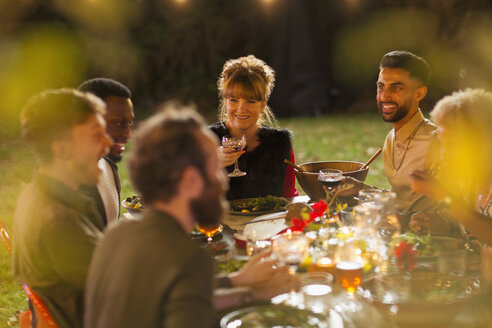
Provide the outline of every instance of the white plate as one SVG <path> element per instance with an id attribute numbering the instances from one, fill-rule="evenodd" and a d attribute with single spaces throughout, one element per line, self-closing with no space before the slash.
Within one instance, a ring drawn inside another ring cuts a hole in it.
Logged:
<path id="1" fill-rule="evenodd" d="M 285 218 L 286 212 L 281 212 L 279 213 L 274 213 L 260 216 L 251 221 L 251 223 L 247 224 L 244 229 L 243 234 L 245 236 L 251 236 L 255 235 L 257 240 L 262 240 L 269 239 L 276 235 L 279 232 L 287 228 L 288 227 L 285 222 Z"/>

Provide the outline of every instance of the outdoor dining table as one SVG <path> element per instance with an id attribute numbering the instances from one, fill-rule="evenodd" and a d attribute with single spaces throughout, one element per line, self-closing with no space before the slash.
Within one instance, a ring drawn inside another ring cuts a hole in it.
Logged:
<path id="1" fill-rule="evenodd" d="M 354 327 L 436 327 L 442 324 L 454 327 L 473 327 L 476 322 L 475 314 L 473 308 L 473 299 L 457 300 L 452 304 L 430 304 L 427 311 L 420 311 L 426 307 L 418 304 L 410 306 L 396 304 L 391 306 L 367 297 L 367 290 L 363 289 L 376 279 L 376 275 L 372 273 L 363 275 L 363 283 L 356 298 L 359 309 L 355 312 L 345 312 L 337 309 L 337 304 L 343 303 L 346 298 L 345 290 L 336 283 L 332 285 L 333 289 L 328 302 L 330 307 L 327 317 L 328 327 L 343 327 L 347 328 Z M 273 218 L 283 219 L 283 214 L 258 216 L 252 215 L 235 215 L 229 212 L 223 222 L 233 228 L 227 231 L 242 230 L 250 222 Z M 468 271 L 465 278 L 474 283 L 480 281 L 480 257 L 476 254 L 468 256 Z M 416 273 L 438 272 L 437 263 L 437 258 L 418 260 Z M 234 238 L 226 238 L 236 254 L 244 255 L 244 250 L 239 249 L 233 245 Z M 281 295 L 273 299 L 271 303 L 282 305 L 287 295 Z M 293 203 L 298 202 L 309 203 L 309 197 L 305 196 L 292 198 Z M 298 307 L 303 308 L 302 293 L 298 292 L 299 302 Z M 299 278 L 305 273 L 298 273 Z"/>
<path id="2" fill-rule="evenodd" d="M 345 312 L 337 309 L 337 304 L 343 303 L 346 298 L 345 291 L 338 284 L 334 282 L 332 292 L 329 297 L 329 309 L 326 317 L 327 327 L 334 328 L 385 327 L 436 327 L 441 324 L 435 321 L 437 313 L 432 314 L 432 309 L 440 312 L 440 314 L 449 316 L 450 320 L 442 320 L 452 327 L 473 327 L 477 319 L 474 311 L 472 298 L 465 301 L 459 300 L 454 305 L 447 304 L 431 307 L 431 312 L 427 311 L 418 312 L 419 306 L 407 307 L 396 304 L 392 306 L 384 305 L 379 302 L 364 297 L 364 290 L 360 289 L 355 299 L 359 307 L 356 312 Z M 219 251 L 211 253 L 219 261 L 228 261 L 232 259 L 239 259 L 244 261 L 248 259 L 245 249 L 235 246 L 234 232 L 240 232 L 251 222 L 262 220 L 266 215 L 256 215 L 252 213 L 247 215 L 228 212 L 222 222 L 224 230 L 214 238 L 213 244 L 223 244 Z M 480 258 L 476 255 L 472 257 L 473 261 L 472 270 L 468 270 L 467 275 L 471 279 L 480 278 L 479 265 Z M 435 258 L 433 261 L 418 262 L 416 271 L 437 271 Z M 286 294 L 272 298 L 272 306 L 284 306 Z M 310 201 L 308 196 L 299 196 L 289 200 L 294 203 L 299 202 L 306 203 Z M 363 278 L 362 288 L 365 282 L 375 278 L 374 274 L 365 274 Z M 298 301 L 297 307 L 303 308 L 302 293 L 297 293 Z M 284 217 L 285 211 L 269 216 L 280 220 Z M 198 240 L 204 247 L 207 243 L 204 237 Z M 135 218 L 126 212 L 123 216 L 127 219 Z M 303 273 L 298 273 L 298 277 L 302 277 Z M 426 322 L 426 316 L 429 316 L 429 322 Z M 246 304 L 245 307 L 255 306 Z M 227 254 L 227 256 L 220 255 Z"/>

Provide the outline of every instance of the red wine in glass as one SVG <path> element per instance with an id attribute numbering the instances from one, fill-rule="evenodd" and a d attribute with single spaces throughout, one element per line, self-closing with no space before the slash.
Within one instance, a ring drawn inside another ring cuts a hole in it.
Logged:
<path id="1" fill-rule="evenodd" d="M 322 184 L 326 186 L 328 190 L 331 190 L 337 186 L 342 182 L 343 176 L 342 171 L 335 169 L 323 169 L 319 171 L 318 179 L 321 183 Z"/>

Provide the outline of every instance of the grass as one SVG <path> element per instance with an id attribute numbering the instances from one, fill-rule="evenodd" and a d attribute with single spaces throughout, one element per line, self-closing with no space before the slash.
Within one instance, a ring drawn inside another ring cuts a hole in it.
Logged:
<path id="1" fill-rule="evenodd" d="M 322 160 L 352 160 L 364 162 L 383 144 L 386 135 L 391 126 L 381 121 L 377 114 L 362 114 L 358 115 L 334 115 L 315 118 L 294 118 L 281 120 L 280 125 L 291 130 L 294 134 L 294 147 L 297 163 Z M 23 143 L 17 140 L 0 142 L 0 189 L 1 201 L 0 219 L 12 228 L 16 199 L 23 188 L 29 182 L 36 167 L 35 158 Z M 27 301 L 20 284 L 14 281 L 11 274 L 10 257 L 4 247 L 0 245 L 0 328 L 7 327 L 18 327 L 16 320 L 17 312 L 27 310 Z M 380 156 L 371 166 L 366 183 L 388 188 L 387 180 L 384 175 L 384 165 Z M 122 198 L 134 194 L 126 170 L 126 166 L 123 162 L 120 168 L 122 186 Z"/>

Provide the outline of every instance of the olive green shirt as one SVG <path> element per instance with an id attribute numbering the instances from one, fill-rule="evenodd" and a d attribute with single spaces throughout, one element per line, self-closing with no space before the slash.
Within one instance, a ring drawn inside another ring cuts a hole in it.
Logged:
<path id="1" fill-rule="evenodd" d="M 88 269 L 92 254 L 97 242 L 102 235 L 102 221 L 97 213 L 93 201 L 59 181 L 42 174 L 38 174 L 22 193 L 18 201 L 14 223 L 12 268 L 14 277 L 27 285 L 40 296 L 57 323 L 61 327 L 81 327 L 83 315 L 83 293 Z"/>
<path id="2" fill-rule="evenodd" d="M 175 219 L 163 212 L 149 208 L 136 220 L 123 221 L 118 225 L 109 228 L 101 242 L 96 248 L 90 268 L 86 288 L 86 308 L 84 324 L 86 328 L 155 327 L 181 328 L 210 327 L 213 323 L 215 316 L 212 303 L 213 279 L 213 267 L 211 258 L 188 234 Z"/>
<path id="3" fill-rule="evenodd" d="M 435 133 L 437 127 L 423 116 L 420 110 L 402 127 L 396 133 L 393 128 L 388 134 L 384 144 L 383 153 L 386 175 L 391 186 L 391 190 L 397 193 L 397 210 L 404 213 L 408 212 L 427 211 L 435 210 L 438 204 L 429 197 L 413 192 L 410 187 L 409 177 L 412 172 L 416 170 L 426 171 L 434 175 L 439 157 L 439 145 Z"/>

